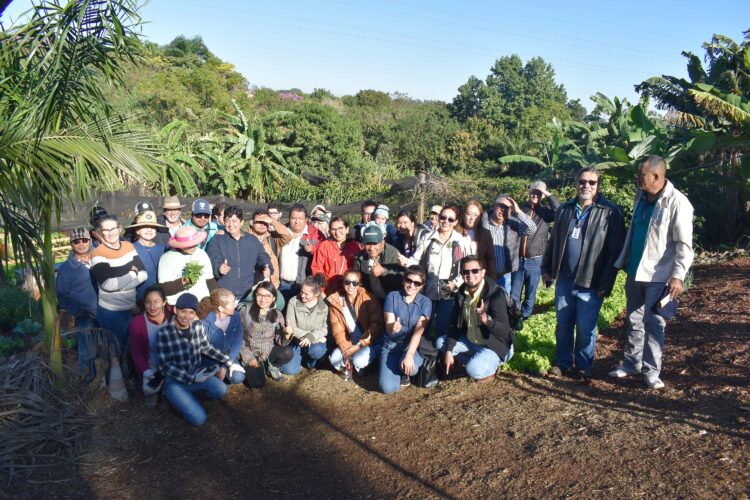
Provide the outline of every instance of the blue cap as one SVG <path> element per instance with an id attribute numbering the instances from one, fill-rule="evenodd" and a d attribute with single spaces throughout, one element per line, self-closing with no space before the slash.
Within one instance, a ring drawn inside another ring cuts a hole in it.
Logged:
<path id="1" fill-rule="evenodd" d="M 196 296 L 190 293 L 184 293 L 178 297 L 175 306 L 178 309 L 192 309 L 197 312 L 199 304 L 198 300 Z"/>
<path id="2" fill-rule="evenodd" d="M 192 214 L 202 214 L 211 215 L 211 208 L 209 202 L 203 199 L 196 199 L 192 205 Z"/>

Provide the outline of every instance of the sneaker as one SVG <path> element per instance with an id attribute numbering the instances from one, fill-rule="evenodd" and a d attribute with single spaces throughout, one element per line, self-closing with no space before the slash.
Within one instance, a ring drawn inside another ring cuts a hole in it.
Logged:
<path id="1" fill-rule="evenodd" d="M 660 389 L 664 389 L 665 385 L 658 377 L 654 378 L 650 378 L 646 377 L 645 380 L 646 386 L 650 389 L 656 390 Z"/>
<path id="2" fill-rule="evenodd" d="M 634 370 L 629 370 L 621 366 L 609 372 L 608 375 L 611 378 L 623 378 L 640 373 Z"/>
<path id="3" fill-rule="evenodd" d="M 546 372 L 548 376 L 557 377 L 562 377 L 563 373 L 563 370 L 558 366 L 556 365 Z"/>
<path id="4" fill-rule="evenodd" d="M 348 367 L 343 370 L 343 374 L 342 377 L 344 381 L 344 382 L 348 382 L 352 380 L 353 378 L 353 369 L 350 367 Z"/>
<path id="5" fill-rule="evenodd" d="M 411 385 L 411 381 L 409 376 L 404 374 L 401 375 L 400 386 L 403 387 L 407 387 Z"/>
<path id="6" fill-rule="evenodd" d="M 591 374 L 589 371 L 581 369 L 576 369 L 575 374 L 576 378 L 584 382 L 589 382 L 591 379 Z"/>
<path id="7" fill-rule="evenodd" d="M 274 381 L 279 382 L 286 380 L 286 376 L 285 375 L 281 373 L 280 369 L 274 366 L 269 363 L 268 366 L 267 370 L 269 375 Z"/>

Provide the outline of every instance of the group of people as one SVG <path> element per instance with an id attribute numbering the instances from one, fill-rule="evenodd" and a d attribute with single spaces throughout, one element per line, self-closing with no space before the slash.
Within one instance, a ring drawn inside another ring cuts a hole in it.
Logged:
<path id="1" fill-rule="evenodd" d="M 363 370 L 377 369 L 380 390 L 388 395 L 413 382 L 428 388 L 437 383 L 438 362 L 445 374 L 462 364 L 468 376 L 479 381 L 492 380 L 499 367 L 513 357 L 514 334 L 532 314 L 538 286 L 556 281 L 557 338 L 556 359 L 550 375 L 591 377 L 598 314 L 604 298 L 611 292 L 619 268 L 627 272 L 629 338 L 624 363 L 609 374 L 616 378 L 642 372 L 649 387 L 659 388 L 665 323 L 654 307 L 666 293 L 676 299 L 692 260 L 692 206 L 667 179 L 664 159 L 651 156 L 640 165 L 637 181 L 639 191 L 626 239 L 622 211 L 601 194 L 599 172 L 593 167 L 581 168 L 576 177 L 577 196 L 561 205 L 541 180 L 530 184 L 528 202 L 520 206 L 509 194 L 498 195 L 488 212 L 474 199 L 461 208 L 451 205 L 431 207 L 428 221 L 420 222 L 406 209 L 392 218 L 388 207 L 369 200 L 361 205 L 361 221 L 353 227 L 318 204 L 310 214 L 302 203 L 290 207 L 287 224 L 282 224 L 283 206 L 275 202 L 252 214 L 246 228 L 242 208 L 195 200 L 188 218 L 182 219 L 183 206 L 176 197 L 165 198 L 160 217 L 149 202 L 138 203 L 132 223 L 123 228 L 117 217 L 96 206 L 91 212 L 91 227 L 71 230 L 71 256 L 58 268 L 58 305 L 74 316 L 83 333 L 79 335 L 80 368 L 84 377 L 93 377 L 95 355 L 84 329 L 95 325 L 112 332 L 122 363 L 141 382 L 146 403 L 153 406 L 162 394 L 192 425 L 201 425 L 208 418 L 196 394 L 211 399 L 223 397 L 232 383 L 260 389 L 268 376 L 276 381 L 319 367 L 324 359 L 348 381 Z"/>

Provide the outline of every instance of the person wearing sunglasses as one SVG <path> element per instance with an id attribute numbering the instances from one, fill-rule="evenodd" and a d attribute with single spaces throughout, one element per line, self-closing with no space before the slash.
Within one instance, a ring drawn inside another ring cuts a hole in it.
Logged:
<path id="1" fill-rule="evenodd" d="M 326 298 L 329 308 L 329 320 L 332 334 L 337 346 L 329 356 L 329 360 L 333 368 L 342 373 L 345 381 L 352 380 L 353 370 L 358 372 L 372 363 L 380 352 L 383 328 L 383 315 L 381 306 L 378 300 L 361 286 L 362 274 L 358 271 L 351 269 L 344 273 L 341 288 Z"/>
<path id="2" fill-rule="evenodd" d="M 483 226 L 491 233 L 495 257 L 496 277 L 496 283 L 504 288 L 507 294 L 511 294 L 511 273 L 519 269 L 519 249 L 522 236 L 532 234 L 537 230 L 536 223 L 522 211 L 516 201 L 507 194 L 501 194 L 496 198 L 493 208 L 492 213 L 483 219 Z"/>
<path id="3" fill-rule="evenodd" d="M 206 238 L 199 247 L 201 250 L 205 250 L 208 244 L 219 231 L 218 223 L 212 219 L 212 210 L 208 201 L 199 198 L 194 201 L 192 205 L 192 210 L 190 219 L 186 222 L 185 226 L 193 226 L 198 230 L 207 234 Z"/>
<path id="4" fill-rule="evenodd" d="M 459 273 L 459 263 L 461 258 L 468 254 L 467 241 L 460 232 L 456 230 L 459 218 L 459 208 L 453 205 L 449 205 L 442 208 L 438 222 L 438 226 L 417 249 L 413 255 L 406 261 L 408 265 L 420 265 L 426 270 L 427 276 L 423 293 L 432 301 L 433 305 L 432 327 L 426 336 L 433 341 L 438 337 L 446 334 L 453 302 L 452 296 L 463 282 Z"/>
<path id="5" fill-rule="evenodd" d="M 495 251 L 491 233 L 482 224 L 482 219 L 485 218 L 482 204 L 476 200 L 469 200 L 465 206 L 462 213 L 461 226 L 462 233 L 467 240 L 468 252 L 471 255 L 476 255 L 483 261 L 488 277 L 493 280 L 497 280 L 497 272 L 495 262 Z"/>
<path id="6" fill-rule="evenodd" d="M 554 377 L 573 372 L 576 376 L 586 381 L 590 378 L 594 358 L 598 316 L 604 297 L 610 294 L 615 282 L 617 271 L 614 264 L 623 246 L 624 236 L 624 222 L 621 210 L 599 192 L 601 177 L 595 166 L 591 165 L 580 169 L 576 177 L 577 196 L 561 205 L 557 212 L 550 239 L 542 263 L 542 276 L 546 286 L 557 280 L 555 289 L 556 325 L 556 354 L 555 363 L 548 373 Z"/>
<path id="7" fill-rule="evenodd" d="M 439 338 L 436 344 L 439 351 L 443 352 L 446 375 L 450 373 L 452 366 L 457 362 L 465 364 L 467 376 L 481 382 L 492 381 L 498 368 L 509 361 L 513 355 L 513 332 L 509 323 L 507 294 L 504 289 L 489 279 L 485 279 L 486 271 L 482 262 L 477 256 L 471 255 L 461 259 L 460 271 L 464 281 L 455 298 L 447 334 Z"/>
<path id="8" fill-rule="evenodd" d="M 405 273 L 402 290 L 390 292 L 386 297 L 384 307 L 385 333 L 380 355 L 379 386 L 383 393 L 388 394 L 396 392 L 402 387 L 410 385 L 410 377 L 416 374 L 423 362 L 423 358 L 418 351 L 422 335 L 429 322 L 432 311 L 432 303 L 427 297 L 420 293 L 425 283 L 426 274 L 420 266 L 410 266 Z"/>

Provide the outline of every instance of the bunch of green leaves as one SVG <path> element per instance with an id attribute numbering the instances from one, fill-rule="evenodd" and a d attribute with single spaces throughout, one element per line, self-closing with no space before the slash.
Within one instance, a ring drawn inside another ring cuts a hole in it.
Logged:
<path id="1" fill-rule="evenodd" d="M 197 262 L 189 262 L 185 267 L 182 274 L 188 284 L 188 288 L 189 288 L 196 284 L 200 278 L 203 270 L 203 265 Z"/>
<path id="2" fill-rule="evenodd" d="M 14 336 L 10 337 L 4 336 L 0 336 L 0 357 L 6 357 L 10 355 L 19 350 L 23 349 L 24 345 L 23 340 L 19 338 Z"/>
<path id="3" fill-rule="evenodd" d="M 0 331 L 8 331 L 12 329 L 23 320 L 28 319 L 41 320 L 41 309 L 40 304 L 32 299 L 26 292 L 14 287 L 0 287 Z"/>

